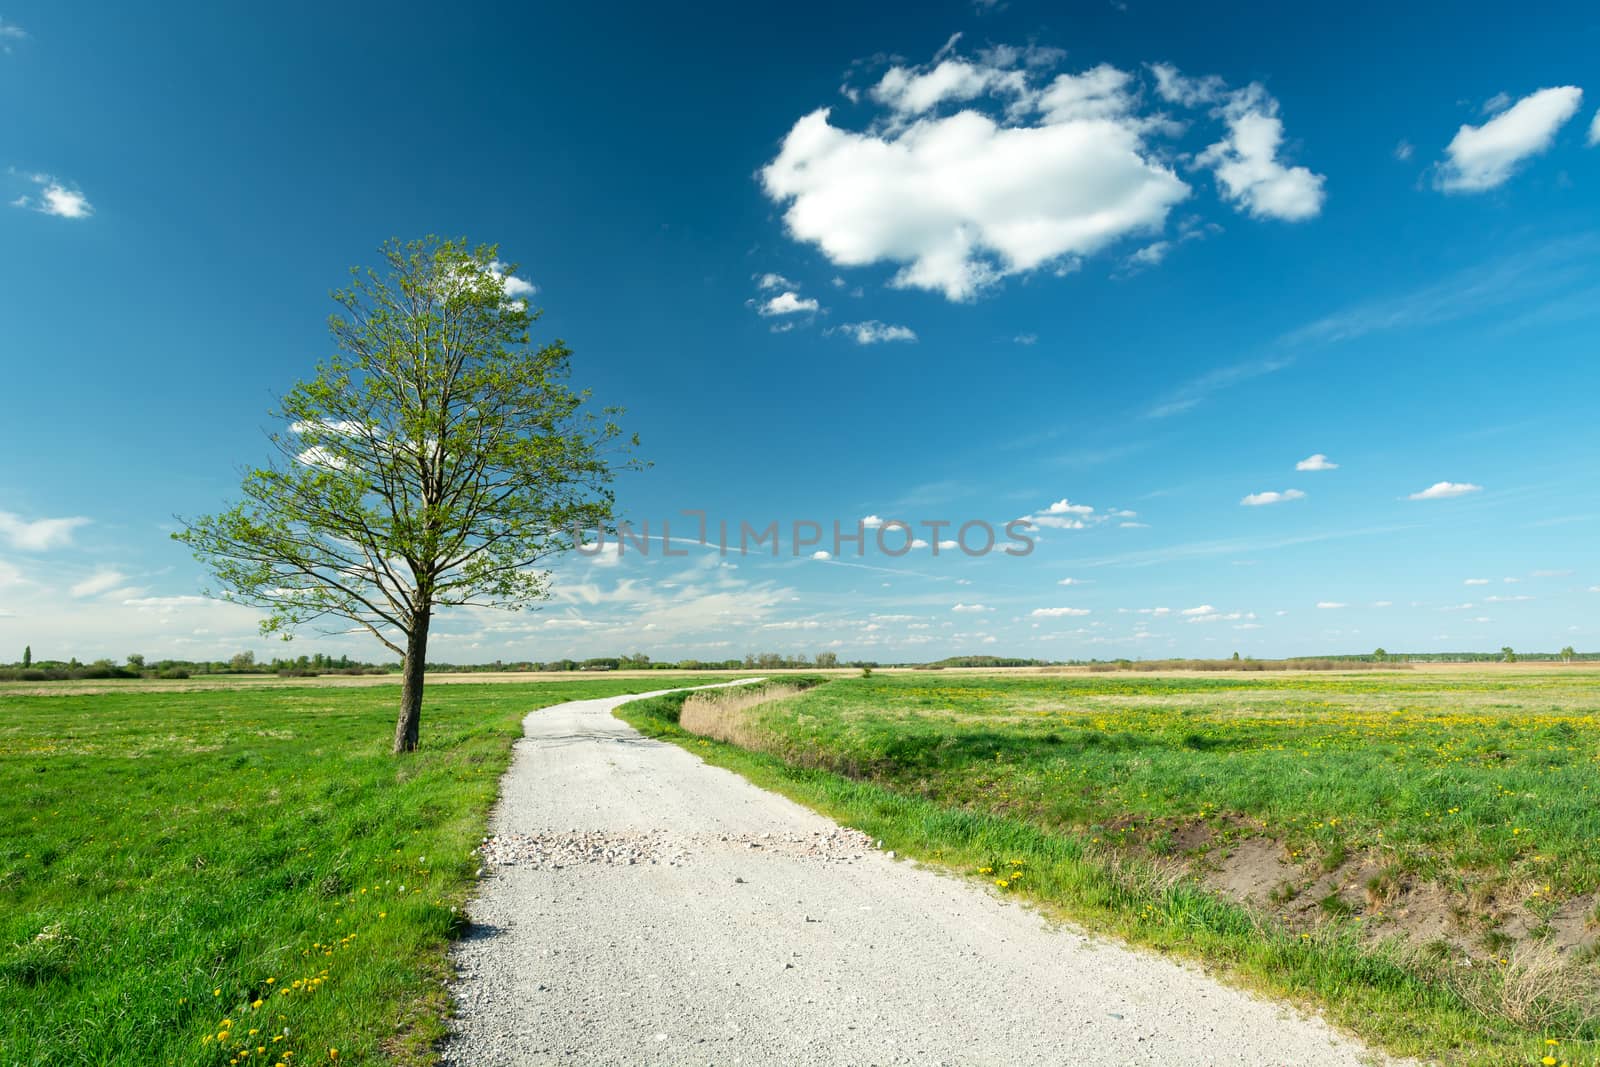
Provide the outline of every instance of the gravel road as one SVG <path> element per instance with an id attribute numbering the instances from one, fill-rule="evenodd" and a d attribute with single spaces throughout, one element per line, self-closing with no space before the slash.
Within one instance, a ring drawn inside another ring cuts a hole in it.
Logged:
<path id="1" fill-rule="evenodd" d="M 448 1064 L 720 1065 L 973 1064 L 1357 1065 L 1382 1061 L 1321 1021 L 1219 984 L 1195 969 L 1055 925 L 978 884 L 894 859 L 860 835 L 673 746 L 648 740 L 610 715 L 629 696 L 560 704 L 528 715 L 484 851 L 486 876 L 471 911 L 475 931 L 457 948 L 456 1032 L 443 1053 Z"/>

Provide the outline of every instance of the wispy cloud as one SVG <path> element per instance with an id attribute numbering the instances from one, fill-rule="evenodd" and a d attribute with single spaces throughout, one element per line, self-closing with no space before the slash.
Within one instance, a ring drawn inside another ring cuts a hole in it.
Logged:
<path id="1" fill-rule="evenodd" d="M 1215 369 L 1192 380 L 1168 394 L 1145 412 L 1144 418 L 1159 419 L 1187 412 L 1205 401 L 1218 391 L 1273 373 L 1291 365 L 1294 360 L 1290 357 L 1274 357 Z"/>
<path id="2" fill-rule="evenodd" d="M 888 324 L 875 320 L 844 324 L 837 328 L 860 345 L 865 345 L 888 342 L 913 342 L 917 340 L 917 335 L 913 330 L 906 326 Z"/>
<path id="3" fill-rule="evenodd" d="M 47 551 L 70 544 L 76 530 L 90 523 L 89 518 L 79 517 L 50 518 L 27 520 L 11 512 L 0 511 L 0 538 L 4 538 L 14 549 L 33 552 Z"/>
<path id="4" fill-rule="evenodd" d="M 1338 469 L 1340 465 L 1331 461 L 1325 454 L 1318 453 L 1300 461 L 1296 465 L 1296 471 L 1309 472 L 1326 471 Z"/>

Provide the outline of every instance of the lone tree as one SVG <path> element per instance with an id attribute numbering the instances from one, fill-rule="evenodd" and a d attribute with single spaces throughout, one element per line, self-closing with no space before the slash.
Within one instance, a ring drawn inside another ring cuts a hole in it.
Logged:
<path id="1" fill-rule="evenodd" d="M 533 291 L 491 247 L 431 237 L 406 243 L 391 239 L 380 251 L 386 272 L 352 270 L 351 286 L 332 295 L 342 309 L 328 320 L 337 351 L 284 397 L 276 415 L 288 426 L 270 437 L 278 455 L 242 478 L 242 501 L 222 513 L 187 522 L 175 538 L 188 544 L 214 573 L 222 598 L 266 609 L 264 634 L 331 619 L 357 624 L 403 658 L 403 683 L 392 751 L 411 752 L 418 744 L 429 628 L 436 608 L 487 605 L 514 610 L 549 595 L 549 575 L 538 564 L 571 547 L 584 530 L 613 530 L 613 476 L 639 466 L 614 419 L 621 409 L 588 410 L 588 394 L 568 388 L 570 351 L 561 340 L 531 347 L 528 328 L 538 317 L 518 295 Z"/>
<path id="2" fill-rule="evenodd" d="M 25 646 L 22 661 L 22 666 L 25 668 L 31 667 L 32 659 L 31 645 Z"/>

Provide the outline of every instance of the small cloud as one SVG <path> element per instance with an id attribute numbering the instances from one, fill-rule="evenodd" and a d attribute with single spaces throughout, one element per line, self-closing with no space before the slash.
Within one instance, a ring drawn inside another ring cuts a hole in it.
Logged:
<path id="1" fill-rule="evenodd" d="M 1329 460 L 1325 454 L 1318 453 L 1310 456 L 1296 464 L 1296 470 L 1306 472 L 1325 471 L 1338 469 L 1340 465 Z"/>
<path id="2" fill-rule="evenodd" d="M 1446 149 L 1446 160 L 1441 163 L 1435 181 L 1436 187 L 1445 192 L 1481 192 L 1498 187 L 1510 179 L 1522 162 L 1547 150 L 1560 129 L 1579 109 L 1583 94 L 1580 88 L 1570 85 L 1542 89 L 1523 98 L 1479 126 L 1462 125 Z"/>
<path id="3" fill-rule="evenodd" d="M 762 290 L 780 289 L 785 290 L 797 290 L 800 286 L 779 273 L 768 272 L 755 277 L 757 287 Z M 836 278 L 834 283 L 839 284 L 841 280 Z"/>
<path id="4" fill-rule="evenodd" d="M 93 208 L 85 195 L 75 186 L 64 183 L 46 174 L 29 175 L 30 180 L 40 187 L 36 196 L 21 196 L 11 202 L 13 206 L 31 209 L 39 213 L 62 218 L 81 219 L 90 217 L 93 213 Z"/>
<path id="5" fill-rule="evenodd" d="M 89 577 L 73 585 L 70 590 L 71 595 L 76 598 L 90 597 L 107 592 L 123 584 L 127 576 L 114 570 L 100 570 Z"/>
<path id="6" fill-rule="evenodd" d="M 1485 578 L 1470 578 L 1465 580 L 1464 581 L 1463 585 L 1471 586 L 1488 585 L 1490 580 Z"/>
<path id="7" fill-rule="evenodd" d="M 539 291 L 537 286 L 524 279 L 508 273 L 508 265 L 499 261 L 491 261 L 488 266 L 489 273 L 501 282 L 504 295 L 509 298 L 524 298 L 534 295 Z"/>
<path id="8" fill-rule="evenodd" d="M 1414 153 L 1414 147 L 1409 141 L 1401 140 L 1395 147 L 1393 152 L 1395 159 L 1403 162 L 1411 159 Z"/>
<path id="9" fill-rule="evenodd" d="M 1057 584 L 1063 586 L 1079 585 L 1084 584 L 1084 580 L 1071 577 L 1060 579 Z"/>
<path id="10" fill-rule="evenodd" d="M 1423 500 L 1446 499 L 1481 491 L 1483 487 L 1472 483 L 1457 483 L 1446 481 L 1440 481 L 1421 491 L 1410 494 L 1408 500 Z"/>
<path id="11" fill-rule="evenodd" d="M 3 18 L 0 18 L 0 51 L 10 53 L 13 42 L 24 40 L 28 37 L 27 32 L 15 24 L 6 22 Z"/>
<path id="12" fill-rule="evenodd" d="M 763 302 L 758 308 L 758 314 L 767 317 L 819 311 L 820 304 L 815 298 L 800 298 L 793 290 L 787 290 Z"/>
<path id="13" fill-rule="evenodd" d="M 1379 601 L 1375 601 L 1372 606 L 1375 608 L 1387 608 L 1393 606 L 1393 601 L 1381 600 Z"/>
<path id="14" fill-rule="evenodd" d="M 1037 343 L 1038 339 L 1038 334 L 1030 332 L 1016 335 L 1013 339 L 1013 343 L 1024 346 L 1031 346 Z"/>
<path id="15" fill-rule="evenodd" d="M 1547 578 L 1568 577 L 1572 575 L 1573 571 L 1569 569 L 1546 569 L 1530 571 L 1530 576 L 1536 578 Z"/>
<path id="16" fill-rule="evenodd" d="M 1499 595 L 1491 595 L 1484 598 L 1485 602 L 1498 603 L 1530 601 L 1536 599 L 1531 595 L 1522 594 L 1505 596 Z"/>
<path id="17" fill-rule="evenodd" d="M 1269 491 L 1247 495 L 1239 501 L 1242 506 L 1255 507 L 1303 499 L 1307 495 L 1298 489 L 1288 489 L 1281 492 Z"/>
<path id="18" fill-rule="evenodd" d="M 1030 612 L 1031 617 L 1051 618 L 1066 617 L 1078 617 L 1085 616 L 1091 613 L 1090 609 L 1068 607 L 1037 608 Z"/>
<path id="19" fill-rule="evenodd" d="M 1593 147 L 1600 144 L 1600 110 L 1597 111 L 1591 122 L 1587 137 L 1587 142 L 1588 146 Z"/>
<path id="20" fill-rule="evenodd" d="M 958 603 L 950 609 L 955 613 L 982 613 L 990 611 L 992 609 L 980 604 L 974 604 Z"/>
<path id="21" fill-rule="evenodd" d="M 1214 614 L 1215 610 L 1211 605 L 1207 604 L 1191 608 L 1182 610 L 1181 614 L 1187 616 L 1197 616 Z"/>
<path id="22" fill-rule="evenodd" d="M 916 333 L 908 327 L 883 323 L 877 320 L 869 320 L 864 322 L 842 324 L 838 329 L 854 339 L 857 344 L 862 345 L 897 341 L 914 342 L 918 339 Z"/>
<path id="23" fill-rule="evenodd" d="M 810 558 L 814 560 L 826 560 L 831 558 L 831 553 L 825 550 L 818 550 L 813 552 Z"/>
<path id="24" fill-rule="evenodd" d="M 1331 601 L 1319 601 L 1316 605 L 1317 609 L 1330 610 L 1342 609 L 1348 606 L 1347 603 Z"/>
<path id="25" fill-rule="evenodd" d="M 861 524 L 864 528 L 871 529 L 881 528 L 884 524 L 885 520 L 875 514 L 864 517 L 861 521 Z"/>

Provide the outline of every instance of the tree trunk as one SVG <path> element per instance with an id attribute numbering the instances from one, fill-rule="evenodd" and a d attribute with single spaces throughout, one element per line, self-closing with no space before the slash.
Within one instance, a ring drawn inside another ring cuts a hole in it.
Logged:
<path id="1" fill-rule="evenodd" d="M 407 644 L 407 650 L 402 669 L 403 678 L 400 710 L 397 719 L 392 752 L 396 755 L 417 750 L 419 737 L 430 613 L 426 606 L 414 616 Z"/>

